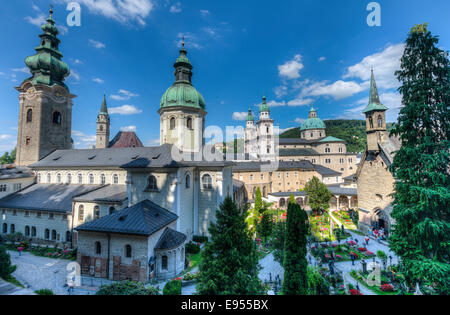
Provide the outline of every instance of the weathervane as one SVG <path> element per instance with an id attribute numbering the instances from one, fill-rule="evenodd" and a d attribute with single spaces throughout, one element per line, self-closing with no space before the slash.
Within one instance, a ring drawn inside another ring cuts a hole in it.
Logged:
<path id="1" fill-rule="evenodd" d="M 53 11 L 53 6 L 50 2 L 50 7 L 49 14 L 50 12 L 50 17 L 51 19 L 54 12 Z"/>

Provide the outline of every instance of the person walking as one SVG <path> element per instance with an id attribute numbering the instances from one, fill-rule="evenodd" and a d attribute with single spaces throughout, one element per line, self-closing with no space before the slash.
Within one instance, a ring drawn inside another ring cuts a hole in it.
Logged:
<path id="1" fill-rule="evenodd" d="M 18 247 L 19 255 L 20 256 L 22 256 L 23 247 Z"/>
<path id="2" fill-rule="evenodd" d="M 366 247 L 369 245 L 369 239 L 370 241 L 369 235 L 366 235 L 365 239 Z"/>
<path id="3" fill-rule="evenodd" d="M 353 253 L 350 253 L 350 257 L 352 262 L 352 266 L 356 265 L 355 264 L 355 257 Z"/>

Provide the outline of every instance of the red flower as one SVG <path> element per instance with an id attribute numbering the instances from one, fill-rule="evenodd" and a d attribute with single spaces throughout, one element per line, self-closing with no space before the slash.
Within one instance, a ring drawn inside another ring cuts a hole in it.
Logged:
<path id="1" fill-rule="evenodd" d="M 368 256 L 374 256 L 375 254 L 373 252 L 369 251 L 365 251 L 365 253 L 364 254 Z"/>
<path id="2" fill-rule="evenodd" d="M 361 252 L 366 252 L 367 250 L 367 248 L 361 247 L 357 249 Z"/>
<path id="3" fill-rule="evenodd" d="M 341 255 L 337 255 L 335 256 L 339 259 L 342 259 L 342 256 Z"/>
<path id="4" fill-rule="evenodd" d="M 325 258 L 329 259 L 331 257 L 329 256 L 331 255 L 327 254 L 326 253 Z"/>
<path id="5" fill-rule="evenodd" d="M 382 285 L 381 285 L 380 289 L 382 290 L 380 291 L 387 292 L 393 292 L 394 290 L 393 286 L 390 284 L 384 284 Z"/>
<path id="6" fill-rule="evenodd" d="M 349 254 L 354 256 L 356 258 L 360 257 L 354 252 L 350 252 Z"/>
<path id="7" fill-rule="evenodd" d="M 351 289 L 353 290 L 350 290 L 350 294 L 353 295 L 363 295 L 361 292 L 355 289 Z"/>

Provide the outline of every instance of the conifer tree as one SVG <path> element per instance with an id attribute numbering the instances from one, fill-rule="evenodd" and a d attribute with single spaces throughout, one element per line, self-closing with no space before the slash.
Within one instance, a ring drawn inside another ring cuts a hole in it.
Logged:
<path id="1" fill-rule="evenodd" d="M 390 240 L 391 247 L 401 259 L 403 266 L 412 276 L 411 282 L 424 282 L 434 285 L 439 293 L 450 294 L 449 276 L 450 272 L 449 258 L 450 238 L 450 213 L 449 146 L 450 116 L 449 112 L 450 100 L 450 71 L 448 53 L 438 48 L 438 38 L 431 35 L 425 24 L 416 26 L 410 32 L 407 39 L 404 54 L 401 60 L 401 69 L 395 73 L 402 86 L 398 89 L 402 96 L 403 107 L 391 134 L 400 138 L 402 144 L 401 148 L 396 154 L 391 169 L 396 180 L 392 216 L 395 222 Z"/>
<path id="2" fill-rule="evenodd" d="M 307 214 L 298 204 L 290 202 L 288 207 L 287 216 L 285 241 L 284 252 L 284 262 L 283 264 L 284 270 L 283 295 L 305 295 L 308 293 L 307 272 L 307 265 L 308 265 L 306 257 L 307 251 Z"/>
<path id="3" fill-rule="evenodd" d="M 269 210 L 265 209 L 261 217 L 261 220 L 257 228 L 259 236 L 262 237 L 265 242 L 267 242 L 267 238 L 272 234 L 273 224 L 273 220 L 272 222 L 273 216 Z"/>
<path id="4" fill-rule="evenodd" d="M 259 212 L 261 211 L 263 207 L 262 196 L 261 191 L 259 187 L 257 187 L 255 195 L 255 211 Z"/>
<path id="5" fill-rule="evenodd" d="M 248 232 L 244 218 L 231 198 L 227 197 L 221 205 L 219 210 L 216 213 L 216 223 L 211 224 L 209 230 L 210 236 L 210 240 L 205 246 L 200 267 L 200 274 L 197 287 L 198 293 L 202 295 L 253 295 L 262 294 L 262 284 L 258 276 L 259 269 L 258 258 L 255 244 Z"/>

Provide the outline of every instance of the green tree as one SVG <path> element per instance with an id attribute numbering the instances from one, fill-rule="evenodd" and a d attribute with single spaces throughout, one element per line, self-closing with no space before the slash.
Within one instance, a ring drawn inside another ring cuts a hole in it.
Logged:
<path id="1" fill-rule="evenodd" d="M 437 285 L 437 290 L 441 293 L 450 294 L 450 283 L 449 279 L 450 269 L 449 259 L 450 237 L 450 184 L 448 167 L 449 163 L 449 149 L 450 115 L 448 109 L 450 105 L 450 69 L 448 53 L 438 48 L 438 39 L 429 32 L 424 24 L 413 28 L 408 36 L 403 56 L 401 60 L 401 69 L 395 73 L 401 84 L 399 89 L 404 106 L 390 135 L 399 137 L 402 144 L 400 149 L 396 154 L 391 169 L 395 178 L 394 207 L 392 213 L 395 223 L 390 240 L 391 247 L 401 259 L 405 269 L 410 271 L 414 282 L 425 282 Z"/>
<path id="2" fill-rule="evenodd" d="M 257 187 L 255 194 L 255 210 L 259 212 L 261 212 L 261 211 L 263 207 L 262 196 L 261 191 L 259 187 Z"/>
<path id="3" fill-rule="evenodd" d="M 12 153 L 5 152 L 0 158 L 0 164 L 13 164 L 15 161 L 16 153 L 16 149 L 15 149 L 10 152 Z"/>
<path id="4" fill-rule="evenodd" d="M 263 293 L 261 282 L 258 277 L 259 268 L 256 246 L 246 228 L 246 224 L 244 218 L 231 198 L 227 197 L 221 205 L 219 210 L 216 213 L 216 223 L 212 223 L 209 229 L 210 236 L 210 240 L 205 246 L 202 256 L 202 261 L 200 264 L 200 273 L 197 288 L 198 293 L 202 295 L 255 295 Z"/>
<path id="5" fill-rule="evenodd" d="M 13 269 L 13 267 L 11 265 L 11 261 L 10 256 L 7 252 L 5 247 L 4 246 L 0 246 L 0 278 L 7 279 L 10 275 Z"/>
<path id="6" fill-rule="evenodd" d="M 111 284 L 106 285 L 102 285 L 95 295 L 159 295 L 160 293 L 158 289 L 151 287 L 146 288 L 141 282 L 125 281 L 121 281 L 123 282 L 118 282 Z"/>
<path id="7" fill-rule="evenodd" d="M 279 262 L 282 266 L 283 265 L 284 255 L 284 250 L 286 231 L 286 221 L 282 220 L 281 220 L 274 225 L 273 230 L 273 237 L 272 242 L 273 254 L 275 261 Z"/>
<path id="8" fill-rule="evenodd" d="M 286 231 L 284 251 L 284 264 L 283 262 L 284 271 L 283 294 L 288 295 L 305 295 L 308 293 L 307 272 L 307 262 L 306 255 L 307 251 L 306 247 L 307 243 L 307 214 L 297 203 L 289 203 L 287 214 Z"/>
<path id="9" fill-rule="evenodd" d="M 267 242 L 267 238 L 272 234 L 273 224 L 273 216 L 270 212 L 270 211 L 266 209 L 263 213 L 260 221 L 257 227 L 258 233 L 260 237 L 265 241 L 263 242 Z"/>
<path id="10" fill-rule="evenodd" d="M 328 189 L 326 185 L 321 182 L 318 178 L 314 176 L 305 186 L 305 190 L 307 194 L 308 198 L 308 203 L 311 208 L 314 212 L 320 212 L 325 211 L 329 209 L 329 203 L 332 196 L 331 192 Z"/>

